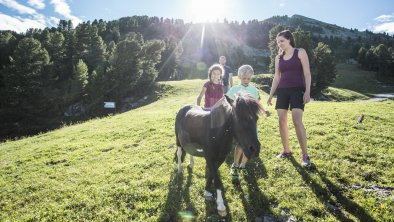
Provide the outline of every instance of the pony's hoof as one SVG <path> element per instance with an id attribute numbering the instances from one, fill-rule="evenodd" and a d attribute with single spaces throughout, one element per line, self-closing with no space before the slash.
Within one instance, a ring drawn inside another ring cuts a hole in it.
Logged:
<path id="1" fill-rule="evenodd" d="M 218 210 L 218 212 L 219 216 L 224 217 L 228 214 L 227 213 L 226 210 L 222 211 Z"/>
<path id="2" fill-rule="evenodd" d="M 188 164 L 187 167 L 188 169 L 192 169 L 194 165 L 190 164 Z"/>

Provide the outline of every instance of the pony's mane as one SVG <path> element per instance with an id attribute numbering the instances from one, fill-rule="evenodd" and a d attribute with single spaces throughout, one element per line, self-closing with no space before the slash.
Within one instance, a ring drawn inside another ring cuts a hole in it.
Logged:
<path id="1" fill-rule="evenodd" d="M 225 97 L 223 96 L 220 100 L 216 102 L 216 103 L 212 108 L 211 113 L 210 111 L 211 124 L 211 128 L 214 128 L 222 126 L 225 124 L 231 114 L 232 109 L 231 105 L 227 102 Z"/>
<path id="2" fill-rule="evenodd" d="M 262 112 L 262 107 L 258 100 L 254 99 L 250 94 L 246 93 L 241 93 L 236 96 L 234 103 L 234 107 L 235 113 L 238 119 L 242 121 L 249 121 L 252 119 L 253 121 L 257 121 L 260 113 Z"/>

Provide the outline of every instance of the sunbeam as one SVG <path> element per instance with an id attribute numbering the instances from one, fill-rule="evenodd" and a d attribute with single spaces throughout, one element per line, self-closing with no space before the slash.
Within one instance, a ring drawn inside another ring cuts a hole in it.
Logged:
<path id="1" fill-rule="evenodd" d="M 226 0 L 191 0 L 190 3 L 189 8 L 189 12 L 191 15 L 192 21 L 196 23 L 209 22 L 213 22 L 217 20 L 222 20 L 224 17 L 227 7 Z"/>

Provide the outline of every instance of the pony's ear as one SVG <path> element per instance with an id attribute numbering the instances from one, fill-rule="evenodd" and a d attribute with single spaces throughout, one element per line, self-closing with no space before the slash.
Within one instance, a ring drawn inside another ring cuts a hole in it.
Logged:
<path id="1" fill-rule="evenodd" d="M 226 95 L 224 95 L 228 103 L 231 105 L 233 104 L 234 100 L 229 97 L 229 96 L 225 94 Z"/>

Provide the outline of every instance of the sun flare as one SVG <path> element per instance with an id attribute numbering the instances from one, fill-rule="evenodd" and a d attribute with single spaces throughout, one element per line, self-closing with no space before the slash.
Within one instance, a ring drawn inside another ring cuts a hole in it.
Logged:
<path id="1" fill-rule="evenodd" d="M 222 21 L 225 16 L 226 10 L 226 0 L 191 0 L 189 4 L 189 12 L 191 16 L 192 21 L 196 23 L 207 22 L 213 22 L 218 21 L 216 20 Z"/>

